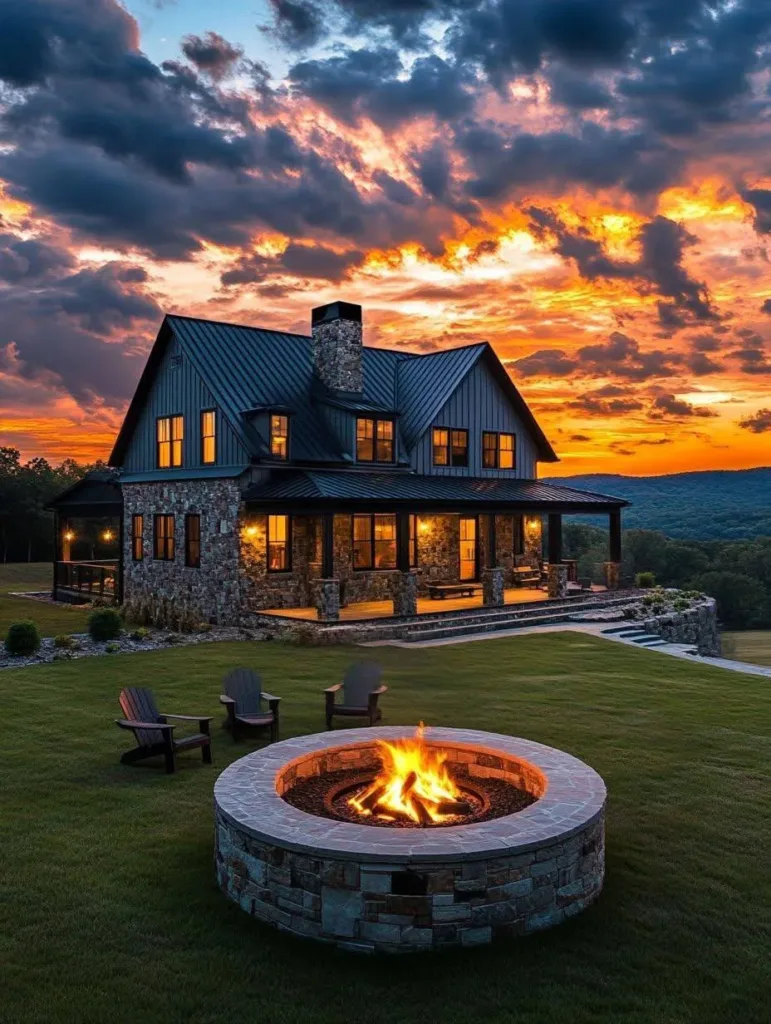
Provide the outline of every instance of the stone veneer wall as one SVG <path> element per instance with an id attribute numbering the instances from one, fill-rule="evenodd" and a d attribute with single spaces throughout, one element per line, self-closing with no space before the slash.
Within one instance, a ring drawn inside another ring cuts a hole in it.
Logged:
<path id="1" fill-rule="evenodd" d="M 681 644 L 693 644 L 700 655 L 720 657 L 722 652 L 721 636 L 718 627 L 716 601 L 711 598 L 705 598 L 689 609 L 665 613 L 657 616 L 649 616 L 639 621 L 640 626 L 650 633 L 657 634 L 669 642 Z"/>
<path id="2" fill-rule="evenodd" d="M 241 582 L 243 607 L 246 614 L 266 609 L 304 607 L 314 604 L 313 581 L 320 576 L 321 560 L 321 535 L 320 520 L 316 517 L 292 516 L 291 541 L 292 555 L 290 572 L 268 572 L 267 567 L 267 515 L 247 515 L 242 508 L 239 525 L 241 559 L 239 571 Z"/>
<path id="3" fill-rule="evenodd" d="M 362 348 L 362 326 L 361 322 L 340 318 L 312 325 L 312 348 L 314 364 L 322 381 L 333 391 L 353 392 L 360 393 L 363 389 Z"/>
<path id="4" fill-rule="evenodd" d="M 179 608 L 184 607 L 202 620 L 220 624 L 237 624 L 242 616 L 239 571 L 239 540 L 236 528 L 240 502 L 240 490 L 237 480 L 204 480 L 123 484 L 124 516 L 124 601 L 130 604 L 134 602 L 172 602 Z M 153 559 L 154 514 L 171 514 L 175 516 L 175 557 L 173 562 Z M 196 512 L 201 518 L 201 568 L 185 567 L 185 514 Z M 131 521 L 134 514 L 144 515 L 143 560 L 133 561 L 131 547 Z"/>
<path id="5" fill-rule="evenodd" d="M 427 584 L 434 582 L 457 579 L 459 568 L 459 516 L 450 514 L 433 514 L 419 516 L 417 537 L 418 557 L 418 591 L 420 596 L 427 595 Z"/>

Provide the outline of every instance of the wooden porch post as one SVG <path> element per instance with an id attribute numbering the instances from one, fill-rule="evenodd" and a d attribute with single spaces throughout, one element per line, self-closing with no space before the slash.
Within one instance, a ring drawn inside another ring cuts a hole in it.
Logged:
<path id="1" fill-rule="evenodd" d="M 548 514 L 548 560 L 550 565 L 557 565 L 562 563 L 563 554 L 562 537 L 562 518 L 561 514 Z"/>
<path id="2" fill-rule="evenodd" d="M 496 517 L 495 513 L 489 513 L 487 517 L 487 568 L 495 568 L 497 564 L 496 535 Z"/>
<path id="3" fill-rule="evenodd" d="M 324 512 L 321 517 L 322 523 L 322 556 L 321 579 L 331 579 L 334 575 L 334 517 L 333 513 Z"/>
<path id="4" fill-rule="evenodd" d="M 396 543 L 397 569 L 403 572 L 410 572 L 410 545 L 409 512 L 398 512 L 396 518 Z"/>
<path id="5" fill-rule="evenodd" d="M 614 510 L 609 513 L 609 561 L 617 563 L 621 562 L 622 558 L 621 533 L 621 514 L 620 510 Z"/>

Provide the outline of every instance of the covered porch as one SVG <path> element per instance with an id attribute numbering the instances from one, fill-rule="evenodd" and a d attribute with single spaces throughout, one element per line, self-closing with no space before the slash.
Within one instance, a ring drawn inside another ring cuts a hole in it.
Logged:
<path id="1" fill-rule="evenodd" d="M 275 474 L 276 479 L 251 488 L 246 494 L 242 538 L 242 561 L 247 588 L 251 589 L 250 611 L 304 620 L 345 621 L 427 615 L 471 609 L 564 600 L 620 586 L 622 500 L 531 481 L 428 478 L 406 473 L 375 474 L 295 471 Z M 603 565 L 602 582 L 578 577 L 576 565 L 563 558 L 563 515 L 588 512 L 607 514 L 609 527 L 608 559 Z"/>

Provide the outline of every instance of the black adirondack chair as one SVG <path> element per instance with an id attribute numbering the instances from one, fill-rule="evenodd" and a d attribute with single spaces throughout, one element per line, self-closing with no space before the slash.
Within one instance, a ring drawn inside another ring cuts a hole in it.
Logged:
<path id="1" fill-rule="evenodd" d="M 277 741 L 279 736 L 279 706 L 281 698 L 262 691 L 262 681 L 260 675 L 252 669 L 238 668 L 227 674 L 223 680 L 223 693 L 220 697 L 220 703 L 226 707 L 227 715 L 225 726 L 230 729 L 234 740 L 238 739 L 240 735 L 249 730 L 269 729 L 271 742 Z M 267 701 L 267 710 L 262 703 Z"/>
<path id="2" fill-rule="evenodd" d="M 125 718 L 116 720 L 116 724 L 121 728 L 133 731 L 137 744 L 136 748 L 125 752 L 121 757 L 121 763 L 130 764 L 153 756 L 164 755 L 167 773 L 174 773 L 176 766 L 176 753 L 201 747 L 203 760 L 206 764 L 212 764 L 210 729 L 211 716 L 162 714 L 158 711 L 152 691 L 146 688 L 127 687 L 121 691 L 119 700 Z M 198 723 L 199 733 L 176 739 L 173 734 L 175 726 L 166 722 L 169 718 L 177 720 Z"/>
<path id="3" fill-rule="evenodd" d="M 379 696 L 389 688 L 380 684 L 382 669 L 378 662 L 366 661 L 352 664 L 346 671 L 343 682 L 325 689 L 326 709 L 326 728 L 330 731 L 333 727 L 333 717 L 338 716 L 368 718 L 370 727 L 382 718 L 382 712 L 378 705 Z M 343 693 L 342 703 L 336 703 L 336 693 L 342 689 Z"/>

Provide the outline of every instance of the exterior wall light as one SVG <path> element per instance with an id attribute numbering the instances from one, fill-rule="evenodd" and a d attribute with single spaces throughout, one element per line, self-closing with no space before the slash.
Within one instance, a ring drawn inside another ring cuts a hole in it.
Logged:
<path id="1" fill-rule="evenodd" d="M 103 537 L 104 541 L 108 542 L 113 540 L 113 534 L 112 530 L 104 530 Z"/>
<path id="2" fill-rule="evenodd" d="M 68 541 L 72 541 L 74 539 L 75 535 L 73 531 L 69 530 L 67 530 L 64 534 L 64 539 Z"/>

